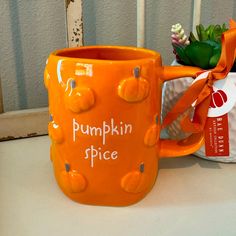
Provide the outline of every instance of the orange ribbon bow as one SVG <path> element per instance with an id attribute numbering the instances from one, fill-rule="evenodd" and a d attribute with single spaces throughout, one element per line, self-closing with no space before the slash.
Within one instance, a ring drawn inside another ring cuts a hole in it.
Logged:
<path id="1" fill-rule="evenodd" d="M 189 115 L 185 116 L 181 121 L 181 126 L 183 131 L 193 133 L 198 133 L 203 131 L 205 126 L 206 121 L 209 107 L 211 99 L 211 94 L 213 91 L 212 87 L 215 81 L 220 80 L 225 78 L 230 71 L 234 63 L 236 56 L 236 22 L 231 19 L 230 22 L 230 29 L 222 34 L 222 49 L 221 56 L 217 65 L 213 70 L 211 70 L 206 78 L 199 80 L 191 85 L 190 87 L 175 105 L 165 118 L 162 124 L 163 128 L 170 124 L 174 120 L 180 115 L 184 113 L 187 109 L 193 106 L 192 104 L 194 103 L 195 110 L 192 120 Z"/>

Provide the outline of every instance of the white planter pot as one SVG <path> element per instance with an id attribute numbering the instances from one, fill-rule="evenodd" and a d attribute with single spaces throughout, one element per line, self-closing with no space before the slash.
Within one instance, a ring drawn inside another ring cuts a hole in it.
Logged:
<path id="1" fill-rule="evenodd" d="M 162 119 L 168 113 L 177 101 L 183 94 L 188 88 L 191 84 L 193 80 L 191 77 L 186 77 L 166 82 L 164 85 L 162 97 L 163 97 L 162 104 Z M 236 105 L 228 114 L 229 124 L 229 133 L 230 153 L 230 157 L 206 157 L 205 154 L 205 146 L 204 146 L 194 154 L 199 157 L 210 160 L 224 162 L 236 162 Z M 184 133 L 181 129 L 180 124 L 181 116 L 167 127 L 165 131 L 165 137 L 176 139 L 181 139 L 188 136 L 190 134 Z M 179 65 L 175 60 L 171 65 Z"/>

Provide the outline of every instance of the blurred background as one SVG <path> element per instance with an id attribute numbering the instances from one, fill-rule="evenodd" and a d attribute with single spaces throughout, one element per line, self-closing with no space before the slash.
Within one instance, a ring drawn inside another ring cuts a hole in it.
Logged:
<path id="1" fill-rule="evenodd" d="M 64 1 L 52 0 L 0 0 L 0 78 L 2 83 L 4 111 L 10 111 L 22 109 L 43 107 L 47 106 L 47 92 L 44 87 L 43 82 L 43 73 L 46 60 L 50 52 L 56 49 L 67 47 L 66 26 L 66 17 Z M 84 45 L 106 44 L 109 45 L 136 45 L 136 0 L 83 0 L 83 7 L 84 33 Z M 188 36 L 192 26 L 193 0 L 146 0 L 146 33 L 145 31 L 146 42 L 145 47 L 159 51 L 162 55 L 164 64 L 170 64 L 174 58 L 171 45 L 170 36 L 170 30 L 172 25 L 181 22 Z M 201 15 L 201 22 L 203 25 L 228 23 L 230 18 L 236 19 L 236 0 L 202 0 Z"/>

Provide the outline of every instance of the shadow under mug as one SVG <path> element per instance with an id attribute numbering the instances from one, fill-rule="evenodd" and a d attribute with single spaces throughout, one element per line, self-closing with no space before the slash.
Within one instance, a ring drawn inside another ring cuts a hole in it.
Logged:
<path id="1" fill-rule="evenodd" d="M 61 189 L 69 198 L 81 203 L 97 205 L 122 206 L 133 204 L 140 200 L 150 191 L 154 184 L 158 173 L 158 159 L 166 157 L 176 157 L 190 154 L 199 149 L 203 141 L 203 134 L 194 134 L 182 141 L 166 140 L 160 139 L 161 96 L 163 82 L 180 77 L 193 76 L 201 69 L 184 66 L 162 66 L 161 55 L 151 50 L 132 47 L 110 46 L 89 46 L 85 47 L 58 50 L 50 54 L 47 63 L 44 76 L 45 85 L 48 90 L 50 119 L 48 127 L 51 144 L 51 158 L 56 179 Z"/>

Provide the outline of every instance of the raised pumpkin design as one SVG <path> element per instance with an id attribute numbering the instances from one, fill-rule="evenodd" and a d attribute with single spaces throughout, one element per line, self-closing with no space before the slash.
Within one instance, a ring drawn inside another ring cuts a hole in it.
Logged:
<path id="1" fill-rule="evenodd" d="M 65 94 L 65 104 L 68 109 L 75 113 L 79 113 L 85 111 L 89 109 L 94 105 L 95 101 L 95 97 L 93 92 L 90 88 L 86 87 L 76 87 L 75 80 L 71 80 L 70 83 L 70 89 L 66 89 Z"/>
<path id="2" fill-rule="evenodd" d="M 123 189 L 124 190 L 129 193 L 139 193 L 143 191 L 144 191 L 147 186 L 146 178 L 145 178 L 146 176 L 144 172 L 144 166 L 143 162 L 140 166 L 139 170 L 133 171 L 128 173 L 122 178 L 121 182 L 121 186 Z"/>
<path id="3" fill-rule="evenodd" d="M 144 141 L 145 145 L 150 147 L 154 146 L 157 142 L 159 137 L 159 133 L 160 131 L 157 124 L 153 124 L 147 131 L 144 137 Z"/>
<path id="4" fill-rule="evenodd" d="M 87 185 L 87 181 L 85 180 L 84 176 L 76 171 L 71 171 L 63 170 L 60 175 L 60 181 L 61 187 L 69 192 L 73 193 L 77 193 L 81 192 L 85 190 Z"/>
<path id="5" fill-rule="evenodd" d="M 50 81 L 50 76 L 47 69 L 45 69 L 44 74 L 44 84 L 47 89 L 48 89 L 49 79 Z"/>
<path id="6" fill-rule="evenodd" d="M 149 82 L 145 79 L 141 77 L 140 76 L 139 67 L 136 67 L 134 70 L 134 77 L 132 77 L 125 79 L 121 81 L 118 87 L 118 96 L 128 102 L 137 102 L 142 101 L 148 96 L 149 92 Z"/>
<path id="7" fill-rule="evenodd" d="M 224 106 L 222 105 L 227 102 L 227 97 L 226 93 L 222 90 L 218 90 L 212 93 L 212 98 L 210 103 L 210 107 L 213 108 Z"/>
<path id="8" fill-rule="evenodd" d="M 57 122 L 56 124 L 55 121 L 50 121 L 48 125 L 48 130 L 49 136 L 55 143 L 59 144 L 63 142 L 63 133 L 61 128 L 59 124 L 58 126 Z"/>
<path id="9" fill-rule="evenodd" d="M 50 159 L 53 163 L 53 161 L 55 154 L 55 148 L 54 144 L 51 144 L 50 147 Z"/>

